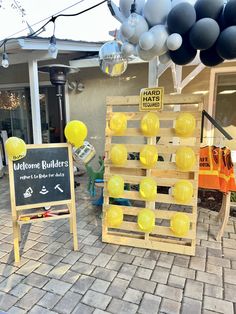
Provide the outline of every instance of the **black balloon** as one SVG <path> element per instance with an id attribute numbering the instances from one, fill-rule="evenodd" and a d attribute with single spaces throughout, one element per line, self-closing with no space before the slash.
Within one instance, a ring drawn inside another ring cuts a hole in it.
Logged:
<path id="1" fill-rule="evenodd" d="M 210 48 L 206 50 L 201 51 L 200 54 L 200 59 L 202 63 L 206 66 L 211 67 L 215 66 L 223 62 L 225 60 L 219 56 L 216 50 L 216 45 L 215 45 Z"/>
<path id="2" fill-rule="evenodd" d="M 217 20 L 217 22 L 219 26 L 221 31 L 223 31 L 227 26 L 226 22 L 225 21 L 224 15 L 225 5 L 223 9 L 222 10 L 222 11 Z"/>
<path id="3" fill-rule="evenodd" d="M 232 59 L 236 58 L 236 26 L 231 26 L 222 31 L 217 41 L 216 46 L 217 51 L 220 56 L 224 59 Z"/>
<path id="4" fill-rule="evenodd" d="M 210 48 L 216 41 L 220 33 L 220 29 L 216 21 L 210 18 L 205 18 L 198 20 L 193 26 L 190 31 L 190 35 L 189 36 L 190 42 L 193 48 L 201 50 L 205 50 Z"/>
<path id="5" fill-rule="evenodd" d="M 168 30 L 169 28 L 170 33 L 178 33 L 182 35 L 186 33 L 193 25 L 196 21 L 196 13 L 194 8 L 190 3 L 184 2 L 179 4 L 178 4 L 172 8 L 168 15 L 167 20 Z"/>
<path id="6" fill-rule="evenodd" d="M 229 0 L 226 5 L 224 11 L 224 19 L 227 26 L 236 25 L 236 0 Z"/>
<path id="7" fill-rule="evenodd" d="M 197 16 L 197 19 L 201 19 L 207 17 L 211 18 L 216 20 L 219 16 L 223 8 L 224 4 L 224 0 L 198 0 L 195 4 L 195 8 Z"/>
<path id="8" fill-rule="evenodd" d="M 197 50 L 192 47 L 189 42 L 188 37 L 189 36 L 185 36 L 184 38 L 183 36 L 183 42 L 180 48 L 174 51 L 169 51 L 170 57 L 173 62 L 178 65 L 185 65 L 191 62 L 195 58 L 197 51 Z"/>

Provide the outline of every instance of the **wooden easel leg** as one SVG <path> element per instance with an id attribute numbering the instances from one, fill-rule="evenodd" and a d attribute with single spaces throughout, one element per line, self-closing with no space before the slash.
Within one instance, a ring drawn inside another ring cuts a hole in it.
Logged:
<path id="1" fill-rule="evenodd" d="M 74 250 L 77 251 L 78 249 L 78 243 L 77 232 L 76 215 L 76 210 L 75 205 L 71 205 L 70 209 L 71 215 L 71 222 L 73 237 Z"/>
<path id="2" fill-rule="evenodd" d="M 226 204 L 226 194 L 223 194 L 222 203 L 220 210 L 217 216 L 217 220 L 219 220 L 223 218 Z"/>
<path id="3" fill-rule="evenodd" d="M 222 212 L 219 214 L 223 215 L 223 218 L 221 226 L 216 238 L 217 241 L 221 241 L 221 239 L 224 233 L 224 230 L 227 225 L 229 217 L 230 211 L 230 202 L 231 194 L 230 192 L 223 196 L 224 202 L 223 201 L 222 206 L 224 203 L 224 208 L 221 208 L 220 212 Z"/>
<path id="4" fill-rule="evenodd" d="M 73 231 L 73 218 L 72 211 L 70 208 L 70 232 L 72 235 Z"/>
<path id="5" fill-rule="evenodd" d="M 14 219 L 13 222 L 13 237 L 14 253 L 15 261 L 16 263 L 20 262 L 20 258 L 19 241 L 19 231 L 18 229 L 19 227 L 16 219 Z"/>

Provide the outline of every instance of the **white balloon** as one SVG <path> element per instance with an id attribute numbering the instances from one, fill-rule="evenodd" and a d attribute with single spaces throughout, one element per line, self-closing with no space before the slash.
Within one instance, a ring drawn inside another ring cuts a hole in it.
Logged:
<path id="1" fill-rule="evenodd" d="M 126 42 L 122 45 L 121 50 L 121 52 L 123 56 L 127 58 L 128 57 L 135 54 L 135 46 L 134 46 L 131 44 L 127 42 Z"/>
<path id="2" fill-rule="evenodd" d="M 168 49 L 166 43 L 167 39 L 169 35 L 167 29 L 167 27 L 163 25 L 156 25 L 149 30 L 152 34 L 154 38 L 154 45 L 152 49 L 151 49 L 155 54 L 155 55 L 159 56 L 163 54 L 168 51 Z"/>
<path id="3" fill-rule="evenodd" d="M 143 14 L 150 26 L 153 26 L 159 24 L 165 24 L 167 16 L 171 9 L 171 0 L 147 0 L 146 4 L 144 5 Z"/>
<path id="4" fill-rule="evenodd" d="M 159 59 L 160 63 L 165 64 L 167 64 L 171 59 L 169 53 L 168 52 L 164 54 L 160 56 L 159 55 Z"/>
<path id="5" fill-rule="evenodd" d="M 121 26 L 120 31 L 123 37 L 127 39 L 132 38 L 130 37 L 134 36 L 135 32 L 135 28 L 128 23 L 128 21 L 125 21 Z"/>
<path id="6" fill-rule="evenodd" d="M 167 39 L 166 43 L 169 50 L 174 51 L 180 48 L 182 44 L 182 37 L 181 35 L 177 33 L 174 33 L 170 35 Z"/>
<path id="7" fill-rule="evenodd" d="M 144 17 L 140 15 L 136 14 L 135 25 L 130 22 L 130 16 L 127 21 L 129 25 L 130 24 L 134 25 L 132 26 L 130 26 L 134 28 L 134 34 L 129 38 L 128 39 L 129 42 L 133 44 L 137 44 L 139 41 L 140 36 L 144 33 L 148 31 L 149 28 L 147 23 Z"/>
<path id="8" fill-rule="evenodd" d="M 197 0 L 172 0 L 172 7 L 173 7 L 181 3 L 186 2 L 191 3 L 189 4 L 194 5 L 196 1 Z"/>
<path id="9" fill-rule="evenodd" d="M 131 6 L 132 5 L 134 1 L 132 0 L 120 0 L 119 3 L 119 7 L 121 12 L 124 16 L 128 18 L 130 14 Z M 145 0 L 136 0 L 136 13 L 141 14 L 142 14 L 143 9 L 145 2 Z"/>
<path id="10" fill-rule="evenodd" d="M 137 46 L 137 54 L 139 57 L 140 58 L 145 61 L 149 61 L 153 59 L 156 56 L 154 52 L 150 50 L 143 50 L 138 44 Z"/>
<path id="11" fill-rule="evenodd" d="M 139 43 L 140 47 L 144 50 L 150 50 L 154 45 L 154 38 L 152 33 L 150 32 L 146 32 L 144 33 L 140 36 Z"/>

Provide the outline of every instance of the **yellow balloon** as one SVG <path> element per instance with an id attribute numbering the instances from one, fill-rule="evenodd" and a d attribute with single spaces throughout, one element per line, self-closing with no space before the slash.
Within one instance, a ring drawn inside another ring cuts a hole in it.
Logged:
<path id="1" fill-rule="evenodd" d="M 193 168 L 196 162 L 196 159 L 194 151 L 189 147 L 181 147 L 177 149 L 176 156 L 176 165 L 179 170 L 184 171 L 191 171 Z"/>
<path id="2" fill-rule="evenodd" d="M 110 121 L 109 125 L 111 130 L 116 134 L 124 134 L 127 128 L 127 118 L 125 114 L 123 113 L 114 113 L 111 118 Z"/>
<path id="3" fill-rule="evenodd" d="M 144 199 L 148 201 L 153 201 L 156 199 L 157 193 L 157 186 L 156 182 L 153 178 L 147 177 L 142 179 L 139 186 L 139 190 L 140 196 Z"/>
<path id="4" fill-rule="evenodd" d="M 9 137 L 5 143 L 5 147 L 8 158 L 12 160 L 12 161 L 16 161 L 21 159 L 25 157 L 26 155 L 26 146 L 25 142 L 21 139 L 17 137 Z"/>
<path id="5" fill-rule="evenodd" d="M 119 228 L 123 221 L 123 211 L 121 207 L 116 206 L 112 205 L 112 207 L 111 205 L 107 211 L 106 216 L 107 226 L 111 228 Z"/>
<path id="6" fill-rule="evenodd" d="M 110 153 L 110 157 L 112 164 L 117 165 L 124 165 L 126 163 L 127 159 L 127 150 L 125 146 L 126 145 L 121 144 L 117 144 L 113 146 Z"/>
<path id="7" fill-rule="evenodd" d="M 180 180 L 174 185 L 172 194 L 176 201 L 180 202 L 181 203 L 187 203 L 192 199 L 193 193 L 193 187 L 192 183 L 186 180 Z"/>
<path id="8" fill-rule="evenodd" d="M 124 181 L 122 177 L 118 175 L 113 175 L 108 181 L 107 189 L 108 189 L 109 196 L 112 197 L 117 198 L 122 197 L 122 196 L 124 192 Z"/>
<path id="9" fill-rule="evenodd" d="M 151 168 L 155 166 L 157 162 L 158 158 L 158 152 L 156 146 L 152 145 L 146 145 L 141 149 L 140 154 L 140 162 L 145 166 L 149 168 Z"/>
<path id="10" fill-rule="evenodd" d="M 157 115 L 157 114 L 149 112 L 150 113 L 145 114 L 141 121 L 141 130 L 143 135 L 148 136 L 157 136 L 159 131 L 160 125 L 159 119 Z"/>
<path id="11" fill-rule="evenodd" d="M 176 134 L 182 137 L 188 137 L 192 135 L 196 127 L 196 121 L 193 115 L 189 113 L 181 113 L 176 120 L 175 129 Z"/>
<path id="12" fill-rule="evenodd" d="M 148 233 L 152 232 L 155 226 L 155 214 L 153 210 L 147 209 L 146 208 L 141 210 L 140 211 L 138 214 L 138 225 L 141 230 Z"/>
<path id="13" fill-rule="evenodd" d="M 177 213 L 173 215 L 170 222 L 170 227 L 174 234 L 180 237 L 183 236 L 187 235 L 188 231 L 189 233 L 190 225 L 190 220 L 188 216 L 186 214 L 182 213 Z"/>
<path id="14" fill-rule="evenodd" d="M 66 126 L 64 131 L 67 141 L 76 147 L 78 147 L 82 146 L 84 141 L 87 136 L 87 129 L 86 125 L 82 122 L 77 120 L 73 120 L 73 121 L 68 122 Z"/>

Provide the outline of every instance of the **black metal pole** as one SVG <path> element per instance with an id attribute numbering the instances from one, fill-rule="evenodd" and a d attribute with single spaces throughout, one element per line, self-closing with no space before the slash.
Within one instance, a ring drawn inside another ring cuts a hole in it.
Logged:
<path id="1" fill-rule="evenodd" d="M 63 93 L 63 89 L 64 85 L 58 85 L 60 84 L 56 85 L 56 90 L 57 88 L 56 95 L 58 100 L 59 116 L 60 133 L 60 142 L 63 143 L 64 141 L 64 125 L 63 108 L 62 101 Z"/>

